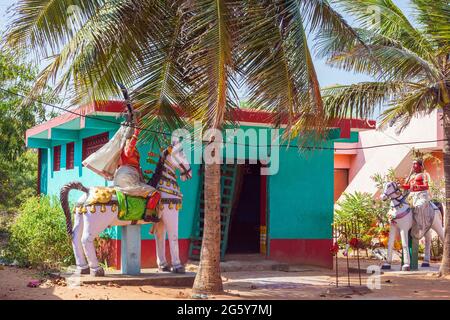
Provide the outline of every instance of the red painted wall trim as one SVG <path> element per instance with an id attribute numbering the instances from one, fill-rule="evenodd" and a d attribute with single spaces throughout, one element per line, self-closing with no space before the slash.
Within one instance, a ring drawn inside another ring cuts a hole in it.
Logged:
<path id="1" fill-rule="evenodd" d="M 157 268 L 156 257 L 156 249 L 154 240 L 141 240 L 141 264 L 142 268 Z M 121 269 L 121 240 L 111 239 L 106 241 L 106 244 L 103 250 L 108 250 L 108 258 L 107 256 L 108 265 L 117 269 Z M 188 260 L 190 239 L 179 239 L 179 249 L 180 259 L 182 263 L 186 263 Z M 166 258 L 170 265 L 171 260 L 170 255 L 170 250 L 168 241 L 166 239 Z"/>
<path id="2" fill-rule="evenodd" d="M 244 109 L 234 109 L 226 115 L 227 119 L 239 122 L 245 122 L 269 124 L 273 122 L 273 114 L 269 112 Z M 127 109 L 123 101 L 97 101 L 97 102 L 82 106 L 72 111 L 85 115 L 88 115 L 97 112 L 101 112 L 120 113 Z M 349 138 L 351 128 L 360 129 L 374 129 L 375 127 L 376 121 L 372 120 L 350 119 L 337 119 L 332 122 L 331 127 L 336 127 L 341 128 L 341 138 Z M 44 123 L 29 129 L 26 132 L 26 139 L 39 133 L 80 117 L 76 114 L 70 113 L 65 113 Z M 184 115 L 180 108 L 174 107 L 180 116 Z M 281 122 L 285 124 L 286 120 Z"/>
<path id="3" fill-rule="evenodd" d="M 330 252 L 332 241 L 331 239 L 272 239 L 270 242 L 270 252 L 269 259 L 285 262 L 319 266 L 333 269 L 333 258 Z M 156 262 L 156 249 L 154 240 L 142 240 L 141 247 L 141 263 L 143 268 L 153 268 L 157 267 Z M 117 269 L 121 269 L 121 240 L 109 239 L 103 250 L 108 250 L 108 265 Z M 183 264 L 188 261 L 190 239 L 179 239 L 179 245 L 180 258 Z M 166 254 L 167 260 L 170 264 L 170 251 L 168 241 L 166 241 Z"/>
<path id="4" fill-rule="evenodd" d="M 291 263 L 320 266 L 332 269 L 333 267 L 333 257 L 330 252 L 330 249 L 332 245 L 332 239 L 270 239 L 270 252 L 269 259 Z"/>

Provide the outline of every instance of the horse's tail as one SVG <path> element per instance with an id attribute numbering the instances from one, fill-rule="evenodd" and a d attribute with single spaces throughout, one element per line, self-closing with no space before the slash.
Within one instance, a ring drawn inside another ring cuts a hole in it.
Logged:
<path id="1" fill-rule="evenodd" d="M 69 192 L 74 189 L 79 190 L 86 193 L 87 194 L 89 193 L 89 189 L 82 185 L 82 183 L 77 181 L 72 182 L 68 183 L 61 188 L 60 193 L 60 200 L 66 220 L 66 229 L 69 236 L 72 236 L 72 221 L 70 209 L 68 199 Z"/>

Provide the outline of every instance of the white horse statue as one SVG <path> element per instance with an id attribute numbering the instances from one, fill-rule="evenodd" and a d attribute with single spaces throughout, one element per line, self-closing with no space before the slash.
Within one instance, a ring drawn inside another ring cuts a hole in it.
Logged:
<path id="1" fill-rule="evenodd" d="M 409 205 L 407 201 L 408 193 L 403 193 L 396 182 L 392 181 L 385 184 L 381 197 L 382 201 L 391 200 L 391 208 L 388 214 L 389 219 L 391 223 L 389 236 L 387 260 L 385 264 L 383 264 L 382 269 L 390 269 L 392 261 L 393 248 L 396 236 L 400 233 L 404 258 L 404 263 L 402 267 L 403 272 L 410 269 L 410 261 L 408 237 L 409 231 L 414 225 L 414 211 Z M 428 229 L 424 231 L 425 239 L 425 252 L 422 267 L 429 267 L 430 261 L 432 235 L 431 230 L 434 230 L 438 235 L 442 242 L 444 238 L 444 233 L 442 223 L 441 211 L 433 204 L 434 217 L 432 222 Z M 421 204 L 414 201 L 416 206 Z M 414 199 L 416 195 L 413 195 L 413 201 Z"/>
<path id="2" fill-rule="evenodd" d="M 118 213 L 122 210 L 118 206 L 117 198 L 113 187 L 95 187 L 87 188 L 79 182 L 70 182 L 61 188 L 60 199 L 66 219 L 67 232 L 71 237 L 77 268 L 77 274 L 90 274 L 96 276 L 104 276 L 104 270 L 99 265 L 93 240 L 109 226 L 124 226 L 132 224 L 148 224 L 144 220 L 134 221 L 123 221 L 118 218 Z M 178 213 L 181 208 L 182 196 L 177 180 L 176 173 L 178 169 L 182 181 L 192 178 L 191 169 L 188 161 L 178 140 L 174 140 L 171 145 L 160 153 L 158 164 L 152 179 L 158 179 L 157 189 L 161 194 L 161 199 L 158 205 L 158 215 L 161 221 L 153 225 L 152 230 L 155 234 L 156 243 L 157 263 L 161 271 L 171 271 L 175 273 L 184 273 L 184 267 L 181 263 L 179 256 L 178 237 Z M 85 192 L 78 200 L 76 204 L 73 225 L 68 200 L 69 191 L 75 189 Z M 172 263 L 172 270 L 166 261 L 165 248 L 165 236 L 167 230 Z"/>

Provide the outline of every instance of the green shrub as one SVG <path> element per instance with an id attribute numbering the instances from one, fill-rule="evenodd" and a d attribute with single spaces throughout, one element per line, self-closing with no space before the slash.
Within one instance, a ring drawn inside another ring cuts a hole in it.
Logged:
<path id="1" fill-rule="evenodd" d="M 378 234 L 387 224 L 387 213 L 389 209 L 389 204 L 378 199 L 374 199 L 372 195 L 368 193 L 355 192 L 354 194 L 343 193 L 343 199 L 337 203 L 334 215 L 334 222 L 336 227 L 343 226 L 347 226 L 347 231 L 343 233 L 343 238 L 338 239 L 339 244 L 354 237 L 359 238 L 359 244 L 360 248 L 366 248 L 370 247 L 372 238 Z"/>
<path id="2" fill-rule="evenodd" d="M 42 195 L 41 197 L 31 197 L 24 202 L 19 211 L 19 213 L 10 230 L 10 237 L 8 246 L 6 252 L 6 259 L 15 260 L 22 265 L 40 266 L 46 268 L 58 268 L 73 263 L 73 257 L 72 248 L 66 230 L 65 217 L 57 199 Z"/>
<path id="3" fill-rule="evenodd" d="M 12 223 L 14 220 L 14 213 L 9 212 L 5 211 L 0 211 L 0 234 L 8 234 L 11 227 Z"/>

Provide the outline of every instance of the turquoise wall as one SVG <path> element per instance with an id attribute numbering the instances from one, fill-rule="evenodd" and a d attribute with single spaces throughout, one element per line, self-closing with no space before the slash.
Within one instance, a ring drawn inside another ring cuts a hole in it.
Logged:
<path id="1" fill-rule="evenodd" d="M 331 225 L 333 217 L 334 163 L 334 155 L 333 150 L 300 151 L 296 148 L 280 147 L 279 170 L 277 174 L 268 177 L 268 188 L 267 192 L 268 208 L 268 239 L 331 239 Z M 53 147 L 48 153 L 47 194 L 59 195 L 60 188 L 69 181 L 77 180 L 88 186 L 106 186 L 112 184 L 90 170 L 82 167 L 82 139 L 103 132 L 95 129 L 82 129 L 79 138 L 75 143 L 75 150 L 74 169 L 66 170 L 66 151 L 65 142 L 57 141 L 52 141 L 52 147 L 61 144 L 61 170 L 53 173 Z M 181 239 L 190 238 L 192 231 L 200 184 L 198 172 L 200 165 L 192 165 L 193 179 L 184 182 L 180 181 L 181 190 L 184 196 L 182 208 L 179 215 L 179 235 Z M 150 145 L 138 145 L 141 156 L 141 164 L 144 170 L 153 169 L 154 165 L 147 164 L 145 160 L 150 149 Z M 120 239 L 121 235 L 120 227 L 113 227 L 106 232 L 113 238 Z M 141 230 L 143 239 L 153 239 L 149 232 L 150 225 L 144 225 Z M 75 201 L 82 193 L 78 191 L 71 191 L 70 200 Z M 328 140 L 321 145 L 325 147 L 333 147 L 333 140 Z M 244 157 L 248 159 L 253 157 L 247 148 Z M 108 136 L 112 137 L 117 129 L 111 129 Z M 241 126 L 245 131 L 254 127 Z M 159 154 L 159 148 L 155 147 L 152 151 Z M 336 132 L 332 132 L 331 138 L 336 137 Z M 226 157 L 225 147 L 222 155 Z M 269 142 L 269 136 L 264 144 Z M 193 149 L 190 156 L 194 156 Z M 185 151 L 189 150 L 185 145 Z"/>
<path id="2" fill-rule="evenodd" d="M 332 150 L 306 151 L 301 153 L 295 148 L 280 150 L 280 166 L 278 174 L 268 177 L 268 231 L 270 239 L 331 239 L 331 225 L 333 218 L 334 163 L 334 154 Z M 330 141 L 323 146 L 333 146 Z"/>

